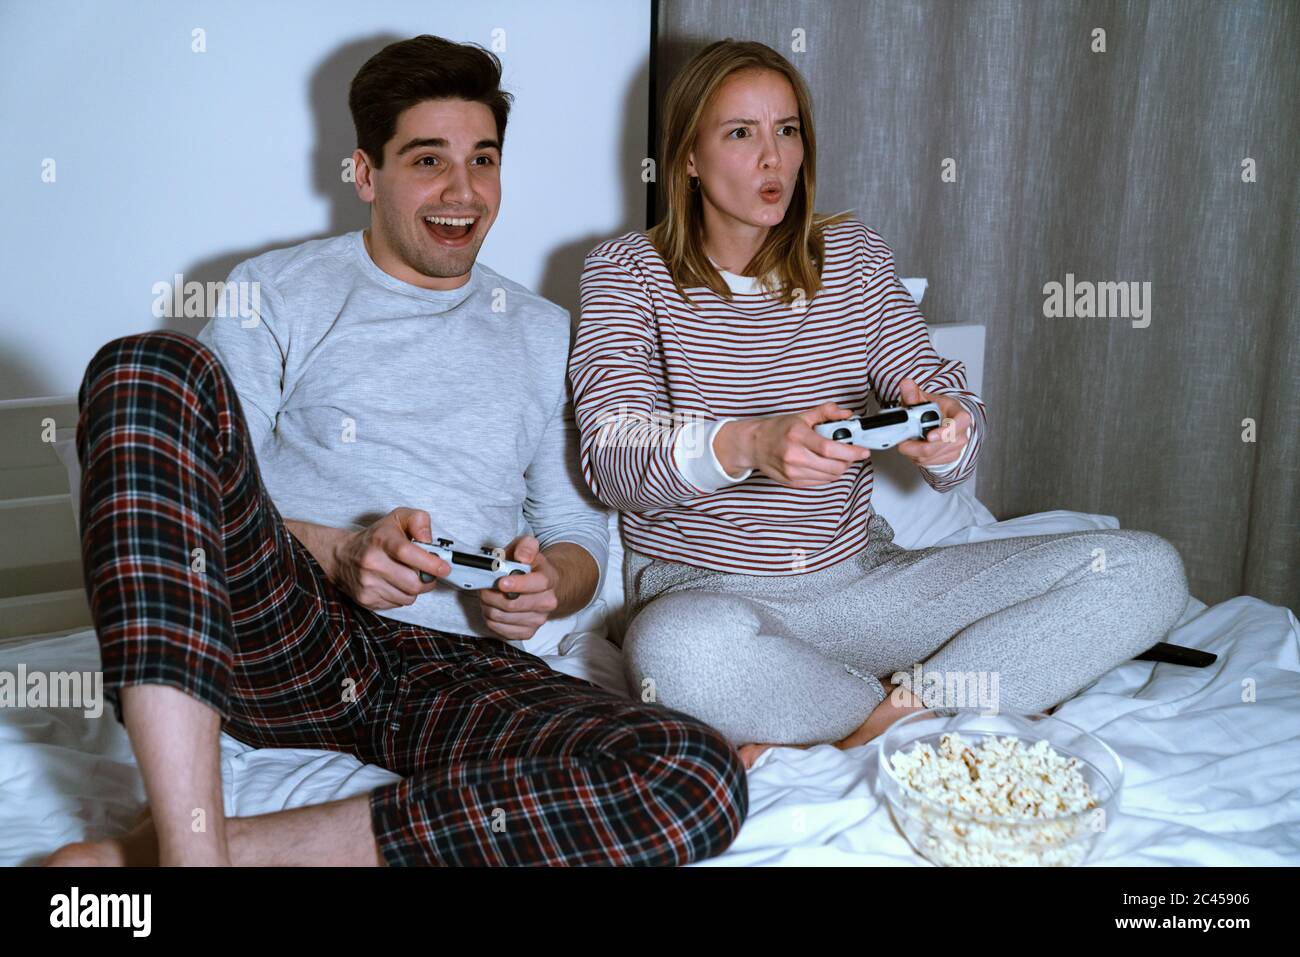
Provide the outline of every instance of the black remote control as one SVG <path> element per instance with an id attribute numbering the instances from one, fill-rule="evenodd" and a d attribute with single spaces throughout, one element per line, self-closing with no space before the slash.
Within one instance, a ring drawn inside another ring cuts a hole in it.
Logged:
<path id="1" fill-rule="evenodd" d="M 1177 645 L 1165 642 L 1159 642 L 1151 648 L 1136 656 L 1134 660 L 1141 660 L 1178 664 L 1194 667 L 1205 667 L 1217 660 L 1217 655 L 1200 650 Z"/>

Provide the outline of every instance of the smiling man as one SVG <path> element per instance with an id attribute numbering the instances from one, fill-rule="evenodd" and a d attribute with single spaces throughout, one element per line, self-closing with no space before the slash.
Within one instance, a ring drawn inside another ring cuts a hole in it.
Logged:
<path id="1" fill-rule="evenodd" d="M 566 371 L 570 326 L 568 313 L 476 261 L 501 200 L 500 168 L 510 96 L 499 89 L 500 62 L 480 47 L 423 36 L 389 45 L 369 60 L 354 78 L 349 99 L 357 134 L 356 189 L 371 208 L 370 229 L 267 253 L 236 266 L 226 289 L 258 283 L 259 314 L 214 318 L 194 340 L 161 331 L 114 340 L 91 361 L 80 392 L 83 558 L 108 695 L 129 733 L 145 782 L 152 815 L 123 839 L 63 847 L 50 863 L 420 864 L 685 863 L 720 853 L 735 837 L 748 805 L 743 765 L 721 734 L 680 712 L 628 700 L 553 670 L 508 641 L 530 638 L 545 621 L 585 608 L 599 593 L 607 552 L 606 516 L 581 479 Z M 222 729 L 252 746 L 338 749 L 401 774 L 404 780 L 359 797 L 252 818 L 223 816 L 218 737 Z M 439 536 L 471 549 L 500 545 L 533 570 L 476 593 L 438 582 L 448 566 L 411 543 Z"/>

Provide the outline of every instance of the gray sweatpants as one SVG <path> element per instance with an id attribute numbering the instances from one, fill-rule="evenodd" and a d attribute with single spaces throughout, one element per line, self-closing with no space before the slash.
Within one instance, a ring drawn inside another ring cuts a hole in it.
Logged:
<path id="1" fill-rule="evenodd" d="M 910 550 L 896 545 L 888 521 L 873 513 L 871 543 L 860 554 L 813 573 L 753 577 L 660 560 L 627 547 L 623 572 L 628 605 L 623 650 L 631 694 L 698 717 L 724 733 L 734 743 L 804 744 L 839 740 L 857 729 L 885 695 L 880 679 L 907 672 L 906 685 L 930 706 L 982 711 L 1037 712 L 1058 704 L 1121 663 L 1162 640 L 1184 611 L 1189 595 L 1181 556 L 1166 539 L 1146 531 L 1116 529 L 1031 536 Z"/>

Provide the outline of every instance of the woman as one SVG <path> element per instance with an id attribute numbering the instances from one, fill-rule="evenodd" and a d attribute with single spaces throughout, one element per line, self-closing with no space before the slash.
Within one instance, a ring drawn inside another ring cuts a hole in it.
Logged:
<path id="1" fill-rule="evenodd" d="M 873 393 L 883 406 L 934 401 L 945 415 L 944 427 L 896 447 L 942 492 L 970 477 L 987 427 L 983 402 L 967 388 L 963 363 L 936 355 L 923 318 L 896 277 L 891 251 L 876 232 L 844 215 L 815 215 L 815 140 L 809 94 L 799 73 L 778 53 L 758 43 L 724 40 L 707 47 L 677 75 L 665 100 L 661 176 L 668 216 L 647 234 L 631 232 L 594 248 L 582 273 L 581 319 L 569 365 L 584 474 L 596 496 L 622 513 L 627 601 L 625 664 L 633 692 L 711 723 L 737 745 L 747 765 L 772 744 L 859 746 L 907 712 L 925 706 L 1034 711 L 1049 708 L 1160 639 L 1182 614 L 1188 595 L 1181 557 L 1167 541 L 1149 532 L 1122 530 L 1053 534 L 906 551 L 893 542 L 893 529 L 871 508 L 871 452 L 823 439 L 812 426 L 862 413 Z M 980 688 L 979 700 L 952 700 L 964 689 Z"/>

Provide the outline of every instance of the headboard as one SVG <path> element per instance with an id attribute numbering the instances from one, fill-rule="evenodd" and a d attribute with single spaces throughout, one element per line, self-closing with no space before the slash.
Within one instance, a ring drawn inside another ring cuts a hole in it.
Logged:
<path id="1" fill-rule="evenodd" d="M 0 401 L 0 493 L 0 642 L 18 637 L 85 627 L 90 623 L 81 570 L 80 548 L 73 514 L 67 472 L 56 453 L 53 441 L 58 431 L 75 430 L 77 415 L 75 395 Z"/>

